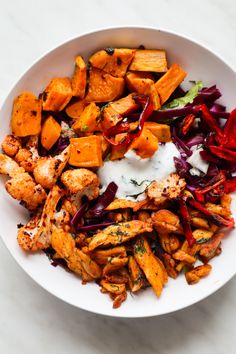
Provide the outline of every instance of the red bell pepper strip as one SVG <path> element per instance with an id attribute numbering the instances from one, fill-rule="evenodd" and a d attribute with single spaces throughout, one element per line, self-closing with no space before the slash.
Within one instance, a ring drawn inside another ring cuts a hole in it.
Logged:
<path id="1" fill-rule="evenodd" d="M 236 177 L 234 177 L 234 178 L 226 180 L 224 183 L 224 190 L 226 194 L 231 193 L 235 191 L 236 191 Z"/>
<path id="2" fill-rule="evenodd" d="M 133 130 L 128 132 L 126 136 L 120 142 L 116 142 L 114 138 L 115 135 L 122 132 L 127 132 L 129 128 L 129 124 L 127 123 L 119 123 L 115 126 L 110 128 L 104 132 L 103 133 L 104 138 L 111 144 L 114 146 L 126 146 L 130 144 L 135 138 L 139 137 L 143 129 L 145 121 L 149 118 L 153 111 L 153 106 L 148 96 L 141 95 L 139 96 L 134 96 L 133 98 L 137 103 L 145 105 L 139 117 L 138 124 L 138 126 Z"/>
<path id="3" fill-rule="evenodd" d="M 120 146 L 126 143 L 126 137 L 120 141 L 115 141 L 115 140 L 114 136 L 118 134 L 128 132 L 130 127 L 129 123 L 125 122 L 121 122 L 105 131 L 103 133 L 104 138 L 111 144 L 114 146 Z"/>
<path id="4" fill-rule="evenodd" d="M 195 119 L 195 115 L 193 114 L 189 114 L 184 118 L 183 123 L 181 129 L 182 134 L 185 135 L 188 133 L 193 124 Z"/>
<path id="5" fill-rule="evenodd" d="M 186 237 L 188 244 L 190 247 L 193 246 L 196 241 L 194 237 L 193 236 L 191 228 L 191 221 L 190 217 L 186 203 L 184 199 L 180 197 L 178 200 L 179 204 L 179 207 L 181 218 L 182 223 L 185 237 Z"/>
<path id="6" fill-rule="evenodd" d="M 236 149 L 236 109 L 234 109 L 230 114 L 230 115 L 224 127 L 223 134 L 224 132 L 224 139 L 221 144 L 222 145 L 226 148 L 231 149 Z"/>
<path id="7" fill-rule="evenodd" d="M 235 162 L 236 162 L 236 151 L 231 150 L 226 148 L 222 146 L 218 146 L 208 145 L 209 150 L 215 155 L 222 159 L 224 159 L 228 161 Z"/>
<path id="8" fill-rule="evenodd" d="M 218 123 L 209 110 L 205 104 L 201 104 L 203 105 L 198 105 L 196 108 L 200 111 L 202 112 L 202 116 L 204 120 L 211 129 L 216 135 L 216 139 L 221 145 L 221 143 L 224 139 L 224 135 Z"/>
<path id="9" fill-rule="evenodd" d="M 194 208 L 198 210 L 211 222 L 216 225 L 220 227 L 226 227 L 230 228 L 234 227 L 235 224 L 233 219 L 227 220 L 218 215 L 214 213 L 213 213 L 206 208 L 202 204 L 195 200 L 191 198 L 188 199 L 188 204 Z"/>
<path id="10" fill-rule="evenodd" d="M 217 174 L 219 175 L 214 176 L 205 186 L 205 187 L 200 189 L 196 189 L 195 194 L 197 200 L 203 202 L 204 200 L 204 194 L 222 184 L 226 179 L 226 178 L 223 172 L 221 171 Z"/>

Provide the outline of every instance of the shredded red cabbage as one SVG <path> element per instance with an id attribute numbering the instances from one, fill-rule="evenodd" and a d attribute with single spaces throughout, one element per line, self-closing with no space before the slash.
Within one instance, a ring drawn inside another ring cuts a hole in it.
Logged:
<path id="1" fill-rule="evenodd" d="M 91 208 L 89 213 L 91 217 L 101 217 L 104 213 L 104 209 L 114 200 L 118 187 L 115 182 L 111 182 L 107 187 L 103 194 L 99 197 L 95 205 Z"/>
<path id="2" fill-rule="evenodd" d="M 208 88 L 204 88 L 201 90 L 199 92 L 196 98 L 194 99 L 193 104 L 193 105 L 202 104 L 204 103 L 209 104 L 213 103 L 216 99 L 220 98 L 222 94 L 221 93 L 218 88 L 215 85 Z"/>
<path id="3" fill-rule="evenodd" d="M 83 232 L 94 231 L 105 228 L 111 225 L 115 224 L 116 223 L 111 221 L 109 222 L 105 222 L 98 224 L 89 225 L 81 226 L 77 227 L 76 231 L 79 232 Z"/>
<path id="4" fill-rule="evenodd" d="M 156 120 L 157 122 L 161 119 L 168 119 L 173 118 L 186 116 L 187 114 L 194 113 L 194 110 L 192 106 L 184 106 L 186 107 L 170 109 L 155 111 L 152 113 L 151 118 Z"/>
<path id="5" fill-rule="evenodd" d="M 79 209 L 78 210 L 73 217 L 71 221 L 71 225 L 75 227 L 77 226 L 79 221 L 87 211 L 89 207 L 89 203 L 88 201 L 84 203 L 83 203 Z"/>
<path id="6" fill-rule="evenodd" d="M 188 173 L 189 170 L 191 166 L 190 166 L 184 158 L 180 158 L 174 157 L 174 162 L 176 171 L 180 177 L 185 178 Z"/>
<path id="7" fill-rule="evenodd" d="M 201 144 L 203 144 L 203 143 L 205 139 L 204 135 L 198 134 L 200 135 L 196 135 L 191 137 L 186 140 L 185 139 L 185 143 L 190 149 L 193 146 Z"/>
<path id="8" fill-rule="evenodd" d="M 181 157 L 186 157 L 184 156 L 190 157 L 192 154 L 192 152 L 188 146 L 177 136 L 177 132 L 176 127 L 173 127 L 172 130 L 172 140 L 173 142 L 176 146 L 179 151 L 180 151 Z"/>
<path id="9" fill-rule="evenodd" d="M 70 143 L 70 141 L 68 137 L 59 137 L 59 138 L 53 147 L 50 151 L 50 155 L 56 155 L 61 153 Z"/>

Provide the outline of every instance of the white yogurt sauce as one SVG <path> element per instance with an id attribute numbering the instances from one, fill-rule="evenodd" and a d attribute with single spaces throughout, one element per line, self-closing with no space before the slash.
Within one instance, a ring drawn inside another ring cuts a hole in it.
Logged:
<path id="1" fill-rule="evenodd" d="M 101 193 L 103 192 L 109 183 L 113 181 L 118 185 L 118 190 L 116 196 L 118 198 L 133 200 L 143 200 L 145 197 L 144 192 L 147 186 L 154 180 L 161 180 L 167 177 L 170 173 L 175 172 L 175 168 L 173 158 L 176 157 L 180 157 L 178 150 L 172 142 L 169 142 L 163 145 L 160 145 L 153 157 L 148 159 L 142 159 L 133 151 L 128 151 L 123 159 L 114 161 L 105 161 L 103 166 L 98 170 L 98 174 L 102 187 Z M 140 194 L 137 198 L 133 197 L 138 194 Z"/>

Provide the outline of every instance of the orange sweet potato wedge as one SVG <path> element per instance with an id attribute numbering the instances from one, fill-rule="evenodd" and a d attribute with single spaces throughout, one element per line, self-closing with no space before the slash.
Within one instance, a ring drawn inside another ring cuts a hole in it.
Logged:
<path id="1" fill-rule="evenodd" d="M 108 49 L 98 51 L 91 56 L 89 60 L 90 64 L 94 67 L 102 70 L 116 77 L 124 77 L 126 73 L 128 67 L 130 63 L 133 58 L 135 51 L 134 49 L 118 48 L 112 49 L 114 48 L 106 48 Z"/>
<path id="2" fill-rule="evenodd" d="M 101 140 L 99 136 L 91 135 L 92 136 L 77 138 L 70 138 L 70 147 L 71 145 L 70 153 L 69 164 L 73 166 L 82 167 L 99 167 L 103 164 L 102 155 Z"/>
<path id="3" fill-rule="evenodd" d="M 85 100 L 82 100 L 78 99 L 68 105 L 65 110 L 67 115 L 71 118 L 74 119 L 78 119 L 85 108 L 87 104 Z"/>
<path id="4" fill-rule="evenodd" d="M 71 83 L 73 95 L 74 96 L 81 98 L 81 99 L 84 98 L 85 94 L 87 79 L 87 74 L 86 65 L 83 58 L 79 55 L 75 58 L 75 68 L 73 76 L 71 80 Z"/>
<path id="5" fill-rule="evenodd" d="M 167 71 L 167 67 L 166 52 L 163 50 L 155 50 L 139 49 L 141 50 L 136 50 L 135 54 L 130 66 L 129 65 L 129 70 L 139 71 L 158 72 L 165 72 Z"/>
<path id="6" fill-rule="evenodd" d="M 41 115 L 42 105 L 40 100 L 30 92 L 24 92 L 14 99 L 12 114 L 11 119 L 11 127 L 13 135 L 21 137 L 32 135 L 36 135 L 40 133 L 41 127 Z"/>
<path id="7" fill-rule="evenodd" d="M 73 96 L 80 97 L 78 98 L 83 99 L 85 95 L 86 85 L 87 74 L 86 69 L 86 65 L 83 59 L 80 55 L 78 55 L 75 60 L 75 68 L 73 76 L 71 81 Z"/>
<path id="8" fill-rule="evenodd" d="M 54 145 L 59 138 L 60 136 L 61 131 L 61 127 L 59 123 L 51 116 L 49 116 L 45 121 L 43 124 L 41 132 L 41 143 L 44 148 L 48 150 Z"/>
<path id="9" fill-rule="evenodd" d="M 159 142 L 170 142 L 171 140 L 170 126 L 166 125 L 167 124 L 162 124 L 154 122 L 148 121 L 149 122 L 145 122 L 144 126 L 148 129 L 157 137 Z"/>
<path id="10" fill-rule="evenodd" d="M 105 130 L 117 124 L 125 115 L 130 113 L 134 111 L 138 108 L 138 105 L 133 98 L 133 94 L 129 94 L 129 95 L 120 99 L 116 101 L 112 102 L 105 106 L 102 113 L 103 118 L 102 119 L 102 126 L 103 130 Z"/>
<path id="11" fill-rule="evenodd" d="M 130 91 L 133 92 L 140 94 L 148 95 L 150 98 L 153 105 L 154 110 L 158 110 L 161 106 L 160 102 L 160 98 L 154 84 L 154 79 L 151 73 L 147 72 L 131 72 L 131 71 L 126 74 L 126 83 Z"/>
<path id="12" fill-rule="evenodd" d="M 78 119 L 75 122 L 72 127 L 77 134 L 82 133 L 92 133 L 92 132 L 101 130 L 100 123 L 99 124 L 100 112 L 100 108 L 93 102 L 86 106 L 85 108 Z"/>
<path id="13" fill-rule="evenodd" d="M 184 79 L 186 76 L 186 72 L 177 64 L 172 64 L 172 65 L 166 73 L 155 83 L 155 87 L 160 97 L 161 103 L 162 104 L 165 102 Z"/>
<path id="14" fill-rule="evenodd" d="M 59 111 L 63 110 L 68 103 L 69 103 L 72 97 L 72 90 L 71 83 L 70 79 L 66 77 L 67 78 L 53 78 L 48 85 L 42 95 L 42 98 L 43 110 L 50 111 Z"/>
<path id="15" fill-rule="evenodd" d="M 133 141 L 130 146 L 130 149 L 134 149 L 137 155 L 141 157 L 142 158 L 149 158 L 154 155 L 158 148 L 158 138 L 148 129 L 144 126 L 144 127 L 140 136 Z"/>
<path id="16" fill-rule="evenodd" d="M 89 83 L 87 96 L 84 98 L 88 102 L 107 102 L 115 100 L 122 96 L 125 87 L 125 83 L 123 78 L 115 77 L 109 74 L 102 70 L 91 67 L 90 70 Z"/>
<path id="17" fill-rule="evenodd" d="M 128 71 L 125 77 L 126 81 L 126 83 L 130 92 L 135 92 L 139 94 L 143 94 L 145 95 L 149 94 L 150 90 L 150 88 L 154 83 L 154 78 L 151 73 L 145 72 L 136 72 Z"/>
<path id="18" fill-rule="evenodd" d="M 114 144 L 111 148 L 110 159 L 112 161 L 117 160 L 123 158 L 125 154 L 128 150 L 128 147 L 124 145 L 125 146 L 114 146 Z M 120 133 L 115 136 L 115 141 L 118 142 L 122 141 L 122 139 L 124 139 L 126 135 L 125 133 Z"/>

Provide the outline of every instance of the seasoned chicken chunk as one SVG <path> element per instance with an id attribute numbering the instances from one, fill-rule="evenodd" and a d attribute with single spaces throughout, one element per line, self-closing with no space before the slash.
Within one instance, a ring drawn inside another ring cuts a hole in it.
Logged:
<path id="1" fill-rule="evenodd" d="M 165 278 L 162 267 L 153 253 L 150 246 L 149 246 L 148 242 L 145 237 L 140 236 L 134 243 L 134 255 L 135 259 L 140 267 L 143 271 L 147 279 L 151 285 L 156 295 L 160 297 L 165 281 Z"/>
<path id="2" fill-rule="evenodd" d="M 151 217 L 154 227 L 160 234 L 165 233 L 169 233 L 173 232 L 178 233 L 183 233 L 182 226 L 180 225 L 180 221 L 179 217 L 170 211 L 166 209 L 162 209 L 160 210 L 152 213 Z"/>
<path id="3" fill-rule="evenodd" d="M 21 167 L 11 158 L 5 155 L 0 154 L 0 174 L 6 174 L 11 178 L 6 182 L 5 187 L 8 193 L 14 198 L 20 201 L 22 201 L 26 208 L 30 210 L 35 210 L 38 206 L 42 204 L 46 198 L 46 192 L 40 184 L 36 184 L 32 177 Z"/>
<path id="4" fill-rule="evenodd" d="M 52 234 L 52 240 L 51 238 L 52 246 L 56 252 L 61 258 L 65 259 L 69 268 L 74 272 L 82 276 L 83 281 L 88 281 L 94 279 L 100 278 L 102 273 L 101 274 L 101 269 L 97 263 L 92 260 L 89 256 L 80 250 L 75 246 L 75 241 L 71 234 L 57 228 Z"/>
<path id="5" fill-rule="evenodd" d="M 155 181 L 151 183 L 147 190 L 147 196 L 154 201 L 155 204 L 158 205 L 168 200 L 172 199 L 177 198 L 184 189 L 186 185 L 186 183 L 184 179 L 179 177 L 177 174 L 173 173 L 168 177 L 162 181 Z"/>
<path id="6" fill-rule="evenodd" d="M 89 244 L 89 250 L 91 251 L 100 246 L 113 245 L 120 244 L 129 240 L 142 233 L 147 232 L 151 232 L 152 228 L 151 224 L 137 220 L 132 220 L 132 221 L 120 223 L 118 224 L 109 226 L 100 232 L 99 232 L 94 236 Z"/>
<path id="7" fill-rule="evenodd" d="M 44 188 L 51 189 L 53 185 L 55 185 L 58 179 L 66 165 L 69 158 L 70 145 L 64 151 L 63 149 L 62 153 L 56 156 L 52 157 L 44 157 L 38 160 L 35 168 L 33 172 L 36 182 L 40 183 Z"/>
<path id="8" fill-rule="evenodd" d="M 96 174 L 91 171 L 87 169 L 81 168 L 80 168 L 72 170 L 68 170 L 63 173 L 61 177 L 61 180 L 66 187 L 70 194 L 74 195 L 75 194 L 78 199 L 85 195 L 87 196 L 89 200 L 91 200 L 97 198 L 99 194 L 99 180 Z"/>

